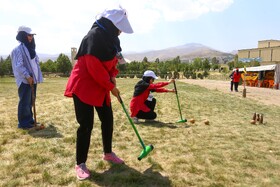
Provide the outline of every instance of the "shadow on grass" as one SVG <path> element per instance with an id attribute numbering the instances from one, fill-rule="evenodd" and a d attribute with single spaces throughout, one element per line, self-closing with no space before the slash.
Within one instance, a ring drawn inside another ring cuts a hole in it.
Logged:
<path id="1" fill-rule="evenodd" d="M 52 124 L 48 125 L 45 129 L 39 130 L 31 130 L 27 133 L 30 135 L 36 138 L 40 137 L 41 138 L 62 138 L 63 136 L 59 133 L 57 131 L 56 127 L 53 125 Z"/>
<path id="2" fill-rule="evenodd" d="M 161 175 L 158 171 L 154 171 L 154 167 L 152 166 L 146 170 L 142 173 L 124 164 L 122 165 L 112 165 L 110 169 L 102 173 L 98 173 L 94 171 L 91 171 L 91 176 L 90 181 L 91 181 L 100 186 L 127 186 L 131 187 L 138 186 L 164 186 L 168 187 L 171 186 L 171 182 L 168 177 L 165 177 Z"/>
<path id="3" fill-rule="evenodd" d="M 151 121 L 147 122 L 140 123 L 140 125 L 146 126 L 150 126 L 154 127 L 163 128 L 165 127 L 173 129 L 179 128 L 183 127 L 188 128 L 191 127 L 185 123 L 175 123 L 167 122 L 167 123 L 159 121 L 154 121 L 150 122 Z"/>

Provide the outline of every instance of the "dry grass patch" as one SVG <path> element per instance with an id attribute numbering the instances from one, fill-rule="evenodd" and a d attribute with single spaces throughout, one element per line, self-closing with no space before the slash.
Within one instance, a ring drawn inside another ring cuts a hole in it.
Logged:
<path id="1" fill-rule="evenodd" d="M 46 125 L 46 130 L 28 132 L 17 129 L 17 89 L 13 79 L 9 78 L 0 79 L 0 158 L 0 186 L 280 186 L 280 175 L 279 171 L 280 163 L 280 131 L 279 126 L 280 108 L 275 106 L 264 106 L 252 100 L 237 97 L 232 94 L 226 94 L 221 92 L 179 82 L 177 84 L 183 117 L 187 119 L 194 118 L 196 123 L 175 124 L 180 118 L 175 94 L 167 93 L 154 93 L 157 100 L 158 123 L 148 123 L 142 122 L 136 126 L 145 144 L 153 144 L 155 148 L 148 157 L 139 162 L 137 158 L 142 149 L 138 140 L 121 106 L 114 97 L 112 101 L 115 123 L 114 130 L 113 150 L 124 159 L 126 164 L 120 166 L 112 165 L 102 160 L 102 145 L 100 123 L 96 114 L 89 155 L 87 164 L 92 173 L 90 180 L 81 182 L 76 179 L 74 170 L 75 158 L 76 123 L 72 99 L 66 98 L 63 95 L 67 78 L 58 78 L 46 79 L 44 83 L 38 86 L 37 101 L 36 105 L 38 121 Z M 129 111 L 129 103 L 133 92 L 133 88 L 138 79 L 118 79 L 118 84 L 125 106 Z M 254 111 L 265 114 L 265 125 L 251 125 L 250 121 Z M 204 125 L 203 120 L 208 119 L 211 125 Z"/>

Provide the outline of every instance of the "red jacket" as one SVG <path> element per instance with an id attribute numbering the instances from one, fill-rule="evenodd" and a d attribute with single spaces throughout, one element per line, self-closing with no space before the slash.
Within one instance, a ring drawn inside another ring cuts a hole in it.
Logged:
<path id="1" fill-rule="evenodd" d="M 241 77 L 241 73 L 239 72 L 238 74 L 236 70 L 233 74 L 233 82 L 239 82 Z"/>
<path id="2" fill-rule="evenodd" d="M 145 103 L 149 95 L 151 90 L 153 90 L 156 92 L 168 92 L 168 89 L 162 88 L 163 87 L 169 84 L 168 82 L 158 82 L 160 83 L 150 84 L 149 86 L 144 92 L 137 96 L 133 97 L 130 103 L 130 105 L 131 117 L 135 117 L 140 110 L 141 110 L 144 112 L 149 112 L 150 110 Z"/>
<path id="3" fill-rule="evenodd" d="M 109 107 L 111 101 L 110 96 L 110 92 L 115 86 L 111 81 L 111 77 L 115 77 L 118 73 L 116 66 L 118 61 L 117 58 L 112 58 L 114 59 L 108 61 L 102 62 L 94 56 L 90 55 L 86 55 L 79 57 L 77 62 L 74 67 L 69 78 L 64 95 L 71 98 L 73 93 L 83 102 L 90 105 L 95 106 L 102 106 L 105 98 L 106 99 L 106 103 Z"/>

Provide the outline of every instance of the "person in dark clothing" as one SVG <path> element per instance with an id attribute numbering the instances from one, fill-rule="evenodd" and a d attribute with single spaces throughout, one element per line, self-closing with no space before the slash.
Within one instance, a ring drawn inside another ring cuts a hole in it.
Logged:
<path id="1" fill-rule="evenodd" d="M 233 70 L 230 75 L 231 76 L 229 76 L 231 80 L 230 85 L 230 90 L 233 91 L 234 82 L 233 81 L 233 75 L 235 71 L 236 70 Z"/>
<path id="2" fill-rule="evenodd" d="M 154 120 L 157 116 L 157 115 L 154 111 L 156 103 L 156 99 L 151 95 L 151 92 L 171 92 L 175 93 L 175 89 L 170 89 L 162 88 L 165 86 L 169 84 L 174 82 L 174 79 L 171 79 L 167 82 L 152 83 L 154 82 L 154 80 L 158 78 L 153 71 L 149 70 L 146 70 L 143 75 L 142 80 L 140 80 L 136 85 L 135 84 L 133 97 L 130 103 L 130 106 L 131 116 L 133 119 L 134 123 L 138 123 L 138 119 Z"/>

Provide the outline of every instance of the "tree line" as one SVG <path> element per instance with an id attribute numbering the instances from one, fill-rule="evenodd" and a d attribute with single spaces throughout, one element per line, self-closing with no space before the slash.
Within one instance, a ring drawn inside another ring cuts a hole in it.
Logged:
<path id="1" fill-rule="evenodd" d="M 226 73 L 236 67 L 241 68 L 245 66 L 249 67 L 252 66 L 258 66 L 261 64 L 258 62 L 252 62 L 246 63 L 238 61 L 238 56 L 236 55 L 233 61 L 227 62 L 227 68 L 221 67 L 221 63 L 219 61 L 216 57 L 210 58 L 196 58 L 189 62 L 181 62 L 179 55 L 175 58 L 168 60 L 164 61 L 160 61 L 158 58 L 154 61 L 150 62 L 146 56 L 141 62 L 137 61 L 133 61 L 129 63 L 123 64 L 118 64 L 117 67 L 120 72 L 118 77 L 137 77 L 141 78 L 143 74 L 147 69 L 152 70 L 159 76 L 162 78 L 171 78 L 169 77 L 177 78 L 181 78 L 180 74 L 186 78 L 190 78 L 194 79 L 198 78 L 202 79 L 208 76 L 210 70 L 215 71 Z M 72 64 L 68 56 L 61 53 L 58 57 L 56 61 L 49 60 L 45 62 L 40 62 L 40 66 L 43 73 L 54 73 L 59 74 L 63 76 L 69 76 L 71 72 L 72 68 Z M 1 56 L 0 63 L 0 76 L 11 75 L 13 74 L 12 69 L 11 58 L 9 55 L 5 60 Z"/>
<path id="2" fill-rule="evenodd" d="M 45 73 L 58 73 L 64 76 L 68 76 L 70 73 L 72 69 L 72 64 L 68 56 L 61 53 L 58 57 L 56 61 L 53 61 L 49 59 L 47 62 L 40 62 L 40 67 L 42 72 Z M 9 76 L 13 75 L 12 66 L 12 61 L 10 55 L 5 59 L 4 60 L 1 56 L 0 60 L 0 75 L 1 77 L 5 76 Z"/>

